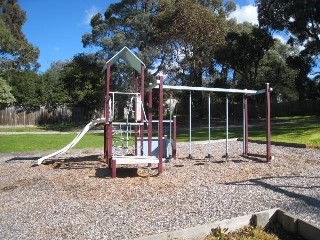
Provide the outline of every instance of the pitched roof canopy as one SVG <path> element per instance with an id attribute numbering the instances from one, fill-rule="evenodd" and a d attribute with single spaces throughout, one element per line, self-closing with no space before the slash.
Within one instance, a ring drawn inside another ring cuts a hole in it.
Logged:
<path id="1" fill-rule="evenodd" d="M 115 62 L 119 60 L 119 58 L 123 59 L 127 64 L 141 74 L 141 65 L 145 66 L 145 64 L 129 49 L 125 46 L 116 54 L 110 59 L 106 62 L 106 64 L 103 69 L 103 71 L 105 71 L 107 67 L 107 65 L 109 62 L 111 67 Z"/>

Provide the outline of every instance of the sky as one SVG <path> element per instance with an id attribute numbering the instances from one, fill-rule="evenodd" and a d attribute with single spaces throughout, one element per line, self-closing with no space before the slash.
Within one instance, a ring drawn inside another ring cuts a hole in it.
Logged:
<path id="1" fill-rule="evenodd" d="M 40 49 L 40 55 L 38 61 L 41 65 L 39 72 L 45 72 L 53 62 L 71 60 L 76 54 L 81 53 L 95 52 L 95 48 L 83 48 L 81 40 L 83 34 L 91 31 L 90 25 L 90 20 L 93 15 L 99 12 L 104 13 L 110 4 L 120 2 L 119 0 L 54 0 L 50 1 L 36 0 L 19 0 L 18 3 L 22 9 L 26 12 L 27 21 L 23 26 L 23 31 L 29 42 Z M 257 9 L 254 5 L 254 0 L 236 0 L 237 10 L 229 16 L 236 18 L 238 22 L 248 21 L 257 24 Z"/>

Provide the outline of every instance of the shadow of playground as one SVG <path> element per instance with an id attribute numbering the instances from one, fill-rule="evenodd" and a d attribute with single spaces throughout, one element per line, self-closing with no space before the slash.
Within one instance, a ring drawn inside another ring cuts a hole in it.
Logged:
<path id="1" fill-rule="evenodd" d="M 317 186 L 311 186 L 289 185 L 276 185 L 265 182 L 265 180 L 274 179 L 284 179 L 305 178 L 312 178 L 319 179 L 319 177 L 315 177 L 295 176 L 281 176 L 279 177 L 267 177 L 242 181 L 225 183 L 227 184 L 225 185 L 247 185 L 247 186 L 251 185 L 260 186 L 273 191 L 276 192 L 280 193 L 287 196 L 288 197 L 302 201 L 306 204 L 308 205 L 316 208 L 320 208 L 320 200 L 316 198 L 292 191 L 289 191 L 288 188 L 303 189 L 320 189 L 320 186 L 316 185 Z"/>

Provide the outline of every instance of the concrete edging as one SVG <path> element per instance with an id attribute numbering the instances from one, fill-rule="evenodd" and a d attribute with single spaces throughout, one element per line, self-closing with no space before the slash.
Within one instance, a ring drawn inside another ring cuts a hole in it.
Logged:
<path id="1" fill-rule="evenodd" d="M 298 234 L 306 240 L 315 240 L 319 239 L 320 233 L 320 228 L 315 225 L 300 219 L 296 216 L 277 208 L 271 209 L 230 219 L 209 223 L 188 228 L 174 231 L 161 233 L 153 235 L 136 238 L 133 240 L 173 240 L 177 239 L 192 240 L 204 238 L 213 231 L 211 230 L 218 227 L 222 229 L 228 228 L 228 231 L 234 231 L 247 225 L 266 227 L 268 224 L 276 222 L 280 223 L 285 230 L 290 233 Z"/>
<path id="2" fill-rule="evenodd" d="M 253 214 L 246 215 L 230 219 L 209 223 L 202 225 L 198 225 L 194 227 L 174 231 L 170 232 L 166 232 L 149 236 L 145 236 L 140 238 L 133 239 L 136 240 L 165 240 L 183 239 L 187 240 L 203 238 L 211 233 L 212 229 L 219 227 L 224 228 L 228 228 L 229 231 L 233 231 L 250 224 L 252 220 Z M 268 223 L 270 218 L 279 210 L 277 209 L 268 210 L 256 213 L 253 215 L 257 216 L 257 221 L 258 225 L 262 225 L 264 226 Z"/>

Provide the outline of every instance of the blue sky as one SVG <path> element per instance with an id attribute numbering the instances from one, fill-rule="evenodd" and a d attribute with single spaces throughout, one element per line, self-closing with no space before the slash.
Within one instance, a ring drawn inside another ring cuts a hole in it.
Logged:
<path id="1" fill-rule="evenodd" d="M 119 0 L 54 0 L 50 1 L 36 0 L 19 0 L 18 3 L 25 12 L 26 10 L 27 20 L 23 27 L 23 31 L 29 42 L 40 49 L 40 56 L 38 61 L 41 65 L 40 72 L 47 70 L 52 62 L 70 60 L 76 54 L 84 52 L 94 52 L 95 49 L 82 47 L 81 38 L 83 34 L 91 30 L 89 24 L 91 16 L 98 12 L 104 13 L 108 6 L 113 3 L 120 2 Z M 237 18 L 240 23 L 245 20 L 253 23 L 257 23 L 257 18 L 256 7 L 253 6 L 254 0 L 236 0 L 237 9 L 232 16 Z"/>

